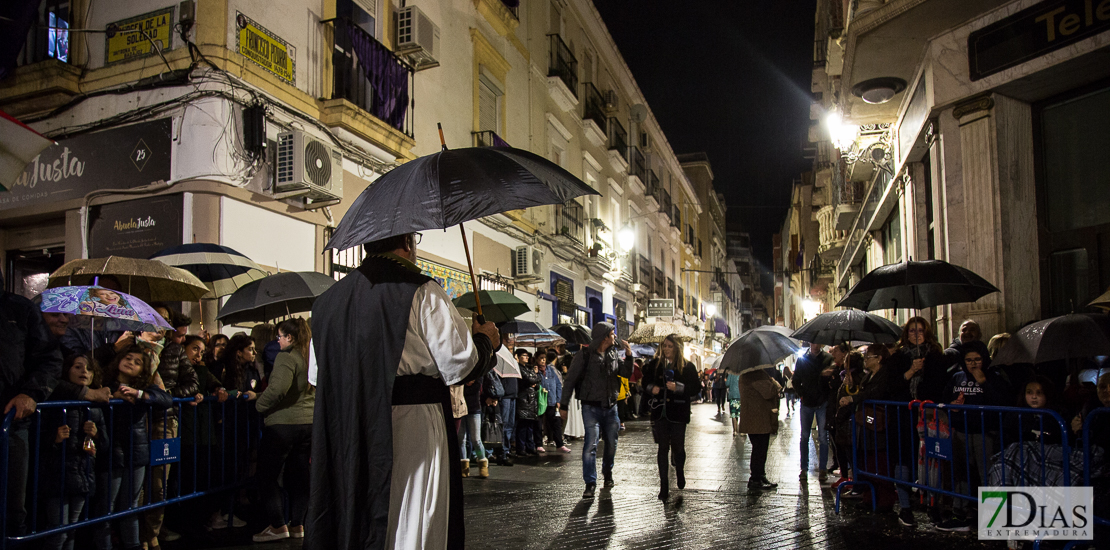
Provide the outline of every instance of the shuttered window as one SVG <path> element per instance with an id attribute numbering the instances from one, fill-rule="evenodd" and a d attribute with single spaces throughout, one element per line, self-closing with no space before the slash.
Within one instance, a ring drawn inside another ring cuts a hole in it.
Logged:
<path id="1" fill-rule="evenodd" d="M 487 131 L 500 132 L 499 117 L 500 112 L 499 105 L 499 99 L 500 93 L 495 87 L 484 78 L 479 78 L 479 131 Z"/>

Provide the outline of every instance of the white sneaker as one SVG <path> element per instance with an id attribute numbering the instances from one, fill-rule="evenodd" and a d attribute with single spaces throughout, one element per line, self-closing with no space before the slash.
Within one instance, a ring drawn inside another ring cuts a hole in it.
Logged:
<path id="1" fill-rule="evenodd" d="M 207 531 L 219 530 L 227 528 L 227 523 L 226 519 L 222 516 L 217 516 L 216 518 L 212 519 L 204 526 Z"/>
<path id="2" fill-rule="evenodd" d="M 237 517 L 229 515 L 229 518 L 225 518 L 225 527 L 227 523 L 229 523 L 228 519 L 230 519 L 231 526 L 235 528 L 241 528 L 246 526 L 248 524 L 244 521 Z"/>
<path id="3" fill-rule="evenodd" d="M 290 538 L 290 534 L 288 530 L 284 531 L 278 531 L 271 526 L 267 526 L 263 531 L 257 534 L 253 535 L 252 540 L 257 543 L 277 541 Z"/>

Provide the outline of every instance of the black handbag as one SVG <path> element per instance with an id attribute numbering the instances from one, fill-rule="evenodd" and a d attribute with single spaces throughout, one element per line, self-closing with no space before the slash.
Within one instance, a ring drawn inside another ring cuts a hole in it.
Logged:
<path id="1" fill-rule="evenodd" d="M 496 408 L 486 406 L 483 410 L 481 429 L 481 433 L 483 444 L 487 446 L 498 446 L 502 444 L 503 438 L 503 426 L 501 418 Z"/>

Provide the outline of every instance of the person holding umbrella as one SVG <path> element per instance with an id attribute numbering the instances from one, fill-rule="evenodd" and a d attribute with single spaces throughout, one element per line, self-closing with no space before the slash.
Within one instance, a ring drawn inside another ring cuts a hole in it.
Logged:
<path id="1" fill-rule="evenodd" d="M 752 447 L 749 469 L 750 475 L 748 483 L 748 489 L 774 489 L 777 485 L 766 477 L 766 463 L 770 440 L 770 436 L 777 428 L 778 405 L 781 386 L 763 369 L 752 369 L 741 375 L 739 382 L 741 408 L 738 428 L 741 433 L 747 434 Z M 808 436 L 809 430 L 805 425 L 804 431 Z"/>
<path id="2" fill-rule="evenodd" d="M 696 367 L 684 358 L 682 342 L 674 335 L 668 335 L 663 341 L 656 356 L 644 366 L 641 384 L 649 399 L 648 408 L 650 412 L 653 437 L 658 447 L 657 458 L 660 480 L 659 500 L 667 500 L 669 493 L 668 463 L 674 464 L 678 489 L 685 488 L 684 468 L 686 456 L 685 447 L 686 428 L 691 419 L 691 402 L 700 389 Z M 719 376 L 723 376 L 723 371 L 718 370 Z"/>

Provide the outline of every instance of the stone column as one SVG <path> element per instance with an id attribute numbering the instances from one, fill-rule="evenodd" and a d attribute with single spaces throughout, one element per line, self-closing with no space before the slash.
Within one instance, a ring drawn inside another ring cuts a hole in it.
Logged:
<path id="1" fill-rule="evenodd" d="M 1037 261 L 1037 242 L 1031 112 L 1029 105 L 1001 95 L 975 97 L 955 107 L 952 115 L 959 120 L 964 223 L 956 226 L 949 217 L 949 234 L 962 231 L 966 239 L 966 257 L 961 264 L 994 284 L 1003 292 L 986 296 L 973 304 L 954 306 L 952 324 L 958 324 L 965 316 L 979 321 L 986 339 L 996 333 L 1014 329 L 1023 322 L 1039 315 L 1039 271 Z"/>

